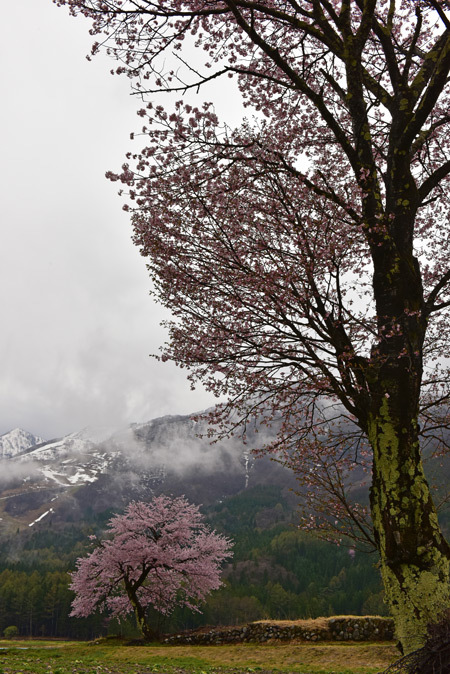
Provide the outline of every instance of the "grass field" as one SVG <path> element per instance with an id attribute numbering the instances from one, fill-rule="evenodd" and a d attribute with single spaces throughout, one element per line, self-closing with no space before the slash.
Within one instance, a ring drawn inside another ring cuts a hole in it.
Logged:
<path id="1" fill-rule="evenodd" d="M 209 646 L 166 646 L 162 645 L 132 646 L 118 640 L 107 639 L 90 643 L 82 642 L 61 642 L 33 640 L 8 641 L 0 639 L 0 674 L 216 674 L 265 674 L 269 672 L 308 674 L 375 674 L 383 670 L 399 656 L 392 643 L 377 643 L 265 644 L 261 645 L 248 643 L 231 645 Z"/>

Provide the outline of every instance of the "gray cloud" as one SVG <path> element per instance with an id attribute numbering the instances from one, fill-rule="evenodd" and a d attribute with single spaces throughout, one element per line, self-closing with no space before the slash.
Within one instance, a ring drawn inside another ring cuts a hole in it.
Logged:
<path id="1" fill-rule="evenodd" d="M 105 440 L 104 447 L 110 454 L 119 451 L 130 460 L 131 469 L 138 470 L 144 470 L 158 466 L 164 466 L 166 470 L 182 475 L 192 469 L 201 467 L 203 472 L 216 472 L 227 464 L 241 465 L 243 446 L 240 438 L 231 438 L 213 445 L 208 437 L 197 437 L 198 432 L 205 433 L 205 427 L 194 426 L 186 419 L 173 420 L 169 418 L 158 421 L 151 443 L 147 445 L 140 435 L 140 430 L 136 438 L 134 427 L 112 430 L 100 429 L 95 439 L 98 441 Z M 93 440 L 96 432 L 89 429 L 88 434 Z"/>
<path id="2" fill-rule="evenodd" d="M 203 391 L 191 392 L 183 371 L 150 359 L 147 354 L 157 351 L 165 336 L 159 325 L 164 313 L 148 297 L 149 282 L 144 262 L 131 242 L 128 217 L 122 210 L 116 187 L 104 179 L 105 170 L 118 168 L 130 147 L 129 132 L 139 127 L 135 100 L 129 95 L 128 80 L 109 76 L 110 63 L 100 58 L 89 64 L 84 58 L 90 47 L 87 23 L 70 18 L 65 10 L 57 8 L 50 0 L 23 0 L 6 6 L 2 21 L 9 27 L 2 40 L 3 63 L 14 64 L 1 71 L 3 98 L 0 119 L 2 129 L 0 291 L 2 373 L 0 379 L 0 434 L 18 425 L 49 439 L 86 426 L 142 421 L 168 413 L 187 413 L 215 402 Z"/>
<path id="3" fill-rule="evenodd" d="M 37 465 L 35 462 L 28 460 L 24 460 L 21 462 L 14 462 L 10 460 L 4 460 L 0 459 L 0 486 L 3 488 L 14 483 L 30 477 L 36 474 L 37 470 Z"/>

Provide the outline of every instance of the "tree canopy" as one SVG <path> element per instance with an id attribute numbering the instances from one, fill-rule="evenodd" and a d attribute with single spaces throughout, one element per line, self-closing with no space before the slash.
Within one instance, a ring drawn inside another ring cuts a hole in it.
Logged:
<path id="1" fill-rule="evenodd" d="M 92 19 L 92 34 L 100 36 L 92 51 L 105 46 L 143 99 L 143 148 L 131 153 L 121 172 L 108 174 L 128 187 L 135 241 L 147 259 L 156 297 L 174 313 L 163 357 L 189 368 L 191 377 L 230 402 L 217 408 L 215 419 L 228 424 L 262 415 L 269 424 L 281 419 L 277 446 L 297 452 L 294 461 L 300 473 L 337 474 L 359 464 L 372 471 L 370 512 L 387 596 L 401 642 L 408 651 L 424 642 L 427 622 L 449 605 L 450 552 L 439 525 L 420 456 L 426 442 L 436 441 L 435 451 L 445 451 L 449 416 L 448 324 L 450 303 L 449 232 L 449 130 L 450 10 L 447 0 L 163 0 L 154 3 L 147 0 L 55 0 Z M 243 101 L 257 116 L 233 130 L 221 124 L 212 106 L 179 101 L 171 112 L 148 99 L 157 91 L 187 91 L 225 74 L 236 78 Z M 206 53 L 200 68 L 189 51 L 190 41 Z M 361 511 L 352 522 L 364 532 L 366 513 Z"/>
<path id="2" fill-rule="evenodd" d="M 209 530 L 202 520 L 198 507 L 188 503 L 183 497 L 173 498 L 158 496 L 149 503 L 137 502 L 130 503 L 124 513 L 113 517 L 108 524 L 110 538 L 98 542 L 97 547 L 89 555 L 78 560 L 77 569 L 73 574 L 71 588 L 76 594 L 72 607 L 72 616 L 87 616 L 98 609 L 108 612 L 111 617 L 120 617 L 134 611 L 137 623 L 146 638 L 151 639 L 157 636 L 156 631 L 148 624 L 147 610 L 150 606 L 164 614 L 169 614 L 178 606 L 184 606 L 195 611 L 210 592 L 220 586 L 220 565 L 226 558 L 231 556 L 230 543 L 226 538 Z"/>

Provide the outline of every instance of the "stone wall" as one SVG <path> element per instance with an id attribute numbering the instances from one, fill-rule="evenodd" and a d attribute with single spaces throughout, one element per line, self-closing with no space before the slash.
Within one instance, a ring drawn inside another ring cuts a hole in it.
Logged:
<path id="1" fill-rule="evenodd" d="M 246 642 L 264 643 L 272 640 L 285 641 L 293 640 L 314 642 L 321 641 L 388 641 L 394 639 L 394 627 L 392 619 L 373 616 L 340 616 L 329 618 L 321 618 L 314 620 L 282 621 L 256 621 L 243 626 L 218 629 L 203 630 L 169 636 L 165 639 L 165 643 L 173 644 L 214 645 L 227 643 Z"/>

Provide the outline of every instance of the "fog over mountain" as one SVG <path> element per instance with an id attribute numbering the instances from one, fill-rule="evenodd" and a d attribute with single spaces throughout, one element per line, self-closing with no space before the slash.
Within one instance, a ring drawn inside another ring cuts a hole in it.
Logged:
<path id="1" fill-rule="evenodd" d="M 3 436 L 4 453 L 0 466 L 0 536 L 22 528 L 52 521 L 81 521 L 90 513 L 119 509 L 133 499 L 148 500 L 154 495 L 162 492 L 175 495 L 183 494 L 193 502 L 208 505 L 257 484 L 277 484 L 292 486 L 294 481 L 291 472 L 267 458 L 255 459 L 240 437 L 226 439 L 213 443 L 205 436 L 207 428 L 205 422 L 196 422 L 189 416 L 166 416 L 140 424 L 134 424 L 112 431 L 108 429 L 87 429 L 47 442 L 24 431 L 15 430 Z"/>

